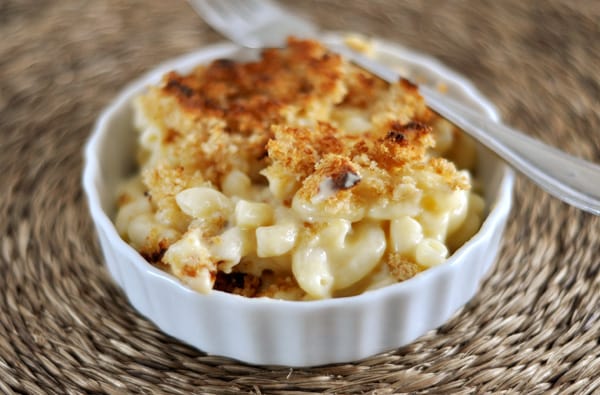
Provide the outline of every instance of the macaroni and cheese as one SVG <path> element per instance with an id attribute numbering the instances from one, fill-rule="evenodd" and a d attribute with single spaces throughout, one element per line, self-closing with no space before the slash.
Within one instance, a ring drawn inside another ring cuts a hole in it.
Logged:
<path id="1" fill-rule="evenodd" d="M 202 294 L 216 289 L 252 297 L 264 296 L 295 300 L 308 300 L 353 295 L 407 279 L 428 268 L 440 264 L 479 229 L 484 210 L 483 199 L 473 191 L 470 172 L 475 162 L 474 144 L 449 122 L 429 110 L 415 85 L 405 79 L 390 85 L 353 65 L 315 41 L 289 39 L 286 49 L 266 49 L 259 60 L 245 63 L 222 59 L 200 66 L 187 75 L 172 72 L 135 101 L 135 125 L 139 135 L 139 173 L 124 185 L 118 197 L 118 211 L 115 221 L 119 234 L 150 262 L 162 268 Z"/>

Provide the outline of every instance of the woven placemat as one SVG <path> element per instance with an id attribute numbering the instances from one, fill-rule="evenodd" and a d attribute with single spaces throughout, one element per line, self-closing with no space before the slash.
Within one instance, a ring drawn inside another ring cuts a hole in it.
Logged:
<path id="1" fill-rule="evenodd" d="M 600 389 L 600 220 L 554 200 L 520 176 L 517 181 L 514 206 L 499 258 L 476 297 L 441 328 L 400 349 L 356 363 L 308 369 L 292 369 L 251 366 L 205 354 L 166 336 L 135 311 L 106 272 L 81 188 L 82 147 L 99 112 L 126 83 L 159 62 L 220 39 L 183 2 L 149 1 L 97 1 L 93 2 L 16 0 L 0 2 L 0 289 L 0 393 L 234 393 L 241 392 L 295 394 L 311 392 L 384 394 L 400 392 L 467 393 L 508 390 L 524 393 L 598 393 Z M 594 1 L 524 2 L 520 0 L 456 2 L 327 1 L 285 2 L 331 29 L 360 31 L 399 42 L 437 57 L 469 78 L 498 106 L 509 123 L 574 154 L 600 163 L 600 4 Z"/>

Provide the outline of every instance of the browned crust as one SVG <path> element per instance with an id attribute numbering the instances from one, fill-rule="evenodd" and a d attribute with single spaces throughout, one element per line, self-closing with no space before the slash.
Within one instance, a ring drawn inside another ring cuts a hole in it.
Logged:
<path id="1" fill-rule="evenodd" d="M 302 105 L 316 96 L 328 97 L 334 92 L 342 74 L 342 60 L 339 55 L 328 53 L 318 42 L 290 39 L 286 50 L 266 49 L 260 61 L 245 63 L 224 59 L 214 61 L 206 67 L 200 67 L 190 74 L 184 76 L 172 71 L 164 79 L 163 92 L 176 98 L 182 107 L 192 115 L 218 117 L 226 120 L 228 129 L 232 132 L 246 134 L 259 132 L 268 133 L 270 124 L 283 122 L 280 111 L 289 104 Z"/>
<path id="2" fill-rule="evenodd" d="M 385 137 L 379 139 L 375 144 L 369 153 L 372 158 L 378 162 L 381 167 L 388 170 L 394 168 L 401 167 L 408 163 L 416 163 L 424 160 L 427 150 L 434 144 L 430 126 L 415 120 L 405 124 L 393 120 L 389 125 L 388 131 Z"/>
<path id="3" fill-rule="evenodd" d="M 219 271 L 216 276 L 214 285 L 214 289 L 248 297 L 255 297 L 261 285 L 261 281 L 260 278 L 247 273 L 236 272 L 226 273 Z"/>
<path id="4" fill-rule="evenodd" d="M 405 79 L 391 85 L 344 61 L 339 55 L 330 53 L 318 42 L 291 38 L 284 50 L 266 49 L 258 61 L 242 63 L 227 59 L 216 60 L 185 75 L 173 72 L 166 75 L 161 86 L 150 89 L 148 94 L 140 98 L 144 110 L 162 129 L 161 140 L 164 157 L 143 171 L 143 180 L 158 216 L 182 233 L 191 221 L 177 206 L 174 196 L 183 189 L 207 184 L 218 187 L 227 173 L 234 169 L 247 173 L 255 183 L 261 180 L 261 171 L 270 167 L 294 180 L 297 196 L 309 201 L 318 194 L 324 180 L 335 193 L 319 203 L 323 209 L 335 214 L 351 212 L 382 196 L 394 200 L 394 187 L 417 171 L 426 170 L 439 175 L 449 188 L 469 188 L 468 180 L 458 174 L 456 168 L 445 159 L 429 157 L 428 151 L 435 145 L 431 125 L 434 115 L 426 106 L 415 84 Z M 260 287 L 259 278 L 240 273 L 227 275 L 218 272 L 215 288 L 248 296 L 254 296 Z M 370 130 L 356 134 L 344 129 L 343 114 L 358 112 L 369 122 Z M 388 259 L 389 270 L 399 279 L 414 275 L 419 269 L 396 256 Z M 143 252 L 149 261 L 159 263 L 165 248 L 148 246 Z M 223 223 L 214 222 L 205 233 L 212 234 L 222 229 Z M 197 274 L 192 268 L 184 268 L 184 274 L 192 278 Z M 290 205 L 287 195 L 282 203 Z M 298 285 L 288 284 L 293 289 Z"/>
<path id="5" fill-rule="evenodd" d="M 168 240 L 160 240 L 156 246 L 149 246 L 141 250 L 140 253 L 148 262 L 152 263 L 157 264 L 161 263 L 161 261 L 170 244 Z"/>

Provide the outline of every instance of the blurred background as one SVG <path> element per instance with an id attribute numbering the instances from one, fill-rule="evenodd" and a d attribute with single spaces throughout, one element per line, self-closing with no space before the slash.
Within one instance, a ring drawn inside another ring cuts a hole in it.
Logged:
<path id="1" fill-rule="evenodd" d="M 360 381 L 364 391 L 410 381 L 417 390 L 430 385 L 446 385 L 446 391 L 515 388 L 531 393 L 552 387 L 598 391 L 598 324 L 600 221 L 552 199 L 522 177 L 518 177 L 514 205 L 501 256 L 477 298 L 449 324 L 412 345 L 384 357 L 335 369 L 295 371 L 291 379 L 288 369 L 250 368 L 204 355 L 164 336 L 133 310 L 105 272 L 81 190 L 82 148 L 100 111 L 131 80 L 165 60 L 224 39 L 210 29 L 185 1 L 121 0 L 0 0 L 0 284 L 5 298 L 0 298 L 0 392 L 46 393 L 47 388 L 66 389 L 149 391 L 166 377 L 173 388 L 194 389 L 193 382 L 209 383 L 215 391 L 224 387 L 260 393 L 258 386 L 292 379 L 296 390 L 349 389 L 353 381 Z M 502 1 L 384 0 L 285 0 L 282 4 L 313 19 L 325 29 L 357 32 L 386 39 L 429 54 L 470 79 L 499 108 L 505 122 L 570 153 L 600 163 L 600 2 L 595 0 Z M 133 346 L 130 339 L 144 339 L 152 348 L 152 354 Z M 88 328 L 104 327 L 102 334 Z"/>

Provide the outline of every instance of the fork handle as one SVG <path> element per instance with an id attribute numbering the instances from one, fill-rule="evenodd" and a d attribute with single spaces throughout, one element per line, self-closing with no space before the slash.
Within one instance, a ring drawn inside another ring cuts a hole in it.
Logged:
<path id="1" fill-rule="evenodd" d="M 462 104 L 426 86 L 420 86 L 420 90 L 428 106 L 453 123 L 497 154 L 512 166 L 528 177 L 544 190 L 561 200 L 578 208 L 596 215 L 600 215 L 600 166 L 568 154 L 528 136 L 521 132 L 483 116 Z M 333 45 L 331 48 L 358 65 L 372 72 L 390 83 L 396 82 L 400 77 L 398 73 L 347 48 L 340 45 Z"/>
<path id="2" fill-rule="evenodd" d="M 515 168 L 527 176 L 547 192 L 569 204 L 596 215 L 600 215 L 600 166 L 573 156 L 541 142 L 505 125 L 495 122 L 476 113 L 472 110 L 443 95 L 428 87 L 421 87 L 422 94 L 430 107 L 464 130 L 483 144 L 495 152 Z"/>

